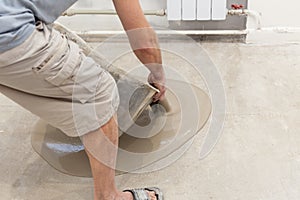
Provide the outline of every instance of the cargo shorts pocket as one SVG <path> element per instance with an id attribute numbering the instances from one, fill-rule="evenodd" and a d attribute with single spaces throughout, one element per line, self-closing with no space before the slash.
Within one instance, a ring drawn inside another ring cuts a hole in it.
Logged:
<path id="1" fill-rule="evenodd" d="M 98 65 L 92 58 L 88 57 L 86 57 L 82 52 L 80 57 L 81 59 L 80 64 L 76 67 L 75 68 L 71 76 L 71 80 L 74 85 L 73 86 L 72 96 L 73 100 L 78 100 L 82 103 L 95 101 L 95 99 L 99 92 L 103 92 L 104 91 L 100 91 L 101 81 L 102 83 L 102 78 L 105 73 L 105 70 Z"/>
<path id="2" fill-rule="evenodd" d="M 59 49 L 54 52 L 38 66 L 33 68 L 34 73 L 35 73 L 46 81 L 72 96 L 72 101 L 80 101 L 81 103 L 85 103 L 91 99 L 94 95 L 97 87 L 97 82 L 100 74 L 103 69 L 98 66 L 95 66 L 95 62 L 91 59 L 86 59 L 78 45 L 71 41 L 69 41 L 64 37 Z"/>

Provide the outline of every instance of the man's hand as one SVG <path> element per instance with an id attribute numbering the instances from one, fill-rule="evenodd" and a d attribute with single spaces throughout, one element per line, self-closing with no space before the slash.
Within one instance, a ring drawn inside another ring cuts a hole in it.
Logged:
<path id="1" fill-rule="evenodd" d="M 163 100 L 165 97 L 165 90 L 166 92 L 165 83 L 165 78 L 164 71 L 162 70 L 159 72 L 153 73 L 151 72 L 148 77 L 148 82 L 160 91 L 154 95 L 156 96 L 153 97 L 153 102 L 158 102 L 156 101 Z"/>

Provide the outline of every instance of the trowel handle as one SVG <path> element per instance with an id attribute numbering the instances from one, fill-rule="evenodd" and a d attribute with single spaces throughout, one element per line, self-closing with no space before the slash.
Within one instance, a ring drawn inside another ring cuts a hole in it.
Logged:
<path id="1" fill-rule="evenodd" d="M 166 95 L 163 100 L 160 100 L 156 102 L 153 102 L 149 105 L 151 106 L 159 103 L 160 104 L 164 107 L 167 113 L 171 111 L 171 108 L 169 103 L 166 97 Z M 153 85 L 155 84 L 151 84 L 150 82 L 150 85 L 156 89 L 157 91 L 158 89 Z"/>

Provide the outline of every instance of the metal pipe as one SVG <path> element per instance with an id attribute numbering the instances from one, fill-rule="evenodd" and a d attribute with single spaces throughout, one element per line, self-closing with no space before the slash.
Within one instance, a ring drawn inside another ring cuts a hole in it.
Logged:
<path id="1" fill-rule="evenodd" d="M 87 9 L 69 9 L 63 13 L 62 15 L 65 16 L 84 15 L 115 15 L 117 14 L 115 10 L 105 10 Z M 163 16 L 167 15 L 166 14 L 166 11 L 163 9 L 159 10 L 145 10 L 144 13 L 146 15 Z"/>
<path id="2" fill-rule="evenodd" d="M 249 29 L 245 30 L 175 30 L 157 30 L 156 33 L 162 35 L 245 35 L 249 33 Z M 121 34 L 125 34 L 125 32 L 120 30 L 110 31 L 80 31 L 75 33 L 84 38 L 98 38 L 109 37 L 115 35 Z M 88 14 L 96 14 L 113 15 L 117 14 L 115 10 L 102 10 L 82 9 L 69 9 L 62 15 L 65 16 L 81 15 Z M 228 9 L 228 15 L 244 15 L 251 16 L 255 18 L 258 25 L 257 29 L 261 29 L 261 14 L 258 12 L 245 9 Z M 168 14 L 164 8 L 160 10 L 148 10 L 144 11 L 144 15 L 166 16 Z"/>
<path id="3" fill-rule="evenodd" d="M 156 30 L 155 32 L 159 35 L 237 35 L 246 34 L 249 32 L 246 30 Z M 125 31 L 120 30 L 117 30 L 113 31 L 82 31 L 74 32 L 80 36 L 84 36 L 88 35 L 96 37 L 100 35 L 108 35 L 125 34 Z"/>
<path id="4" fill-rule="evenodd" d="M 210 35 L 212 36 L 216 36 L 225 35 L 223 36 L 230 35 L 246 35 L 250 32 L 247 30 L 180 30 L 176 31 L 172 30 L 156 30 L 155 32 L 159 35 L 163 37 L 170 38 L 169 36 L 173 35 L 174 36 L 178 35 L 199 36 L 203 35 L 204 36 Z M 104 40 L 107 38 L 116 36 L 117 35 L 124 35 L 124 38 L 127 38 L 126 35 L 125 31 L 121 31 L 118 30 L 114 31 L 82 31 L 74 32 L 78 35 L 85 40 L 91 42 L 95 42 L 103 39 Z M 115 40 L 123 40 L 122 37 L 117 37 L 119 38 L 115 38 Z"/>
<path id="5" fill-rule="evenodd" d="M 261 13 L 260 13 L 256 11 L 245 9 L 230 9 L 232 10 L 228 10 L 228 15 L 246 15 L 252 17 L 256 20 L 257 28 L 259 30 L 261 30 L 262 27 L 261 22 Z"/>
<path id="6" fill-rule="evenodd" d="M 62 14 L 64 16 L 84 15 L 115 15 L 117 14 L 115 10 L 112 9 L 108 10 L 88 9 L 69 9 Z M 257 29 L 261 29 L 261 13 L 259 13 L 259 12 L 246 9 L 231 9 L 227 11 L 228 15 L 246 15 L 255 18 L 257 25 Z M 166 16 L 167 14 L 167 10 L 163 9 L 159 9 L 161 10 L 145 10 L 144 13 L 145 15 L 162 16 Z"/>

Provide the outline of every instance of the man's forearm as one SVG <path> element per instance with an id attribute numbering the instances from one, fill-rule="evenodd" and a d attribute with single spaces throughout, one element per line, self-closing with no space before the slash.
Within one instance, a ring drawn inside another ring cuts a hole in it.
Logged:
<path id="1" fill-rule="evenodd" d="M 138 58 L 150 71 L 154 73 L 160 70 L 162 70 L 161 66 L 162 62 L 161 54 L 158 43 L 156 34 L 147 21 L 140 6 L 139 0 L 113 0 L 116 10 L 123 26 L 127 34 L 132 48 L 134 52 Z"/>
<path id="2" fill-rule="evenodd" d="M 144 28 L 142 29 L 138 29 L 130 31 L 127 32 L 128 37 L 132 48 L 135 54 L 140 61 L 153 73 L 158 72 L 162 70 L 162 60 L 161 53 L 158 42 L 157 37 L 153 29 L 151 28 Z"/>
<path id="3" fill-rule="evenodd" d="M 139 0 L 113 0 L 116 10 L 123 26 L 127 34 L 132 48 L 137 57 L 150 71 L 148 79 L 149 83 L 153 84 L 159 91 L 153 98 L 154 101 L 156 101 L 164 98 L 165 88 L 165 78 L 164 71 L 162 66 L 162 62 L 161 51 L 160 51 L 156 34 L 149 24 L 145 17 L 140 4 Z"/>

